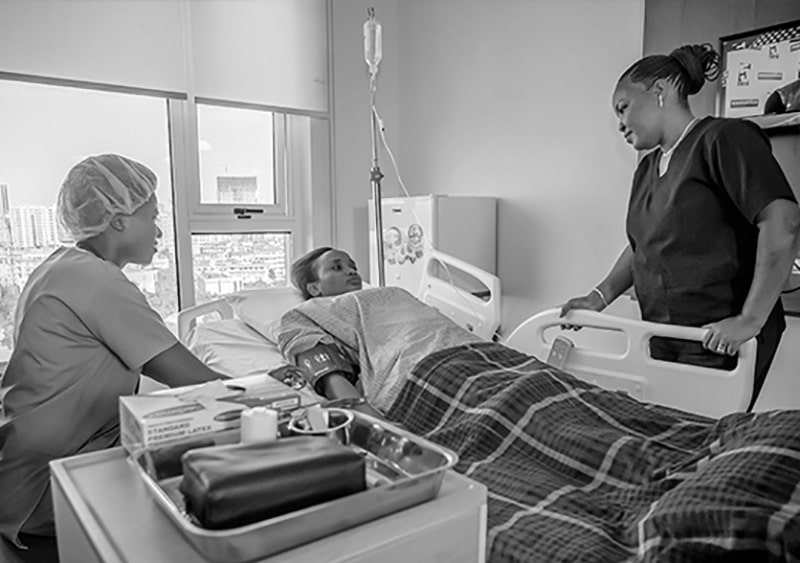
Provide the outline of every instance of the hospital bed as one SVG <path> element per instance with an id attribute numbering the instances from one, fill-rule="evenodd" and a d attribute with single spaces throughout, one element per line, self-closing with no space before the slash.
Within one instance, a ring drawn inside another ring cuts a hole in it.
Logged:
<path id="1" fill-rule="evenodd" d="M 737 367 L 732 371 L 700 367 L 657 360 L 650 357 L 648 343 L 650 337 L 659 336 L 701 341 L 704 333 L 703 329 L 650 323 L 630 318 L 587 311 L 572 311 L 568 320 L 571 325 L 585 327 L 580 333 L 570 332 L 568 337 L 576 342 L 563 369 L 571 374 L 607 389 L 624 391 L 640 401 L 660 404 L 716 418 L 732 412 L 745 410 L 751 398 L 756 347 L 755 339 L 747 342 L 740 351 Z M 177 335 L 201 359 L 213 368 L 237 377 L 264 373 L 286 363 L 278 351 L 274 330 L 282 315 L 304 300 L 294 288 L 286 287 L 239 292 L 177 313 Z M 457 258 L 438 252 L 427 257 L 418 295 L 422 301 L 436 308 L 460 325 L 488 340 L 496 337 L 501 315 L 501 285 L 497 277 Z M 518 326 L 503 343 L 544 360 L 547 356 L 563 321 L 554 308 L 532 316 Z M 460 283 L 467 276 L 471 284 Z"/>

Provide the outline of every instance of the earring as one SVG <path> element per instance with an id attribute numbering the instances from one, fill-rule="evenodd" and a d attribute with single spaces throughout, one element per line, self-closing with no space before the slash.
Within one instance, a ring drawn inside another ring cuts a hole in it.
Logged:
<path id="1" fill-rule="evenodd" d="M 661 94 L 658 94 L 657 98 L 658 100 L 658 105 L 661 109 L 663 106 L 663 98 Z"/>

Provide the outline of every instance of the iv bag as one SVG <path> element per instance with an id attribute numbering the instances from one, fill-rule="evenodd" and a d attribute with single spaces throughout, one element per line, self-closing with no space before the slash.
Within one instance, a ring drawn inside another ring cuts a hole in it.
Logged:
<path id="1" fill-rule="evenodd" d="M 382 26 L 375 17 L 373 7 L 368 12 L 369 16 L 363 27 L 364 43 L 364 53 L 365 61 L 368 66 L 371 75 L 377 74 L 379 65 L 382 58 Z"/>

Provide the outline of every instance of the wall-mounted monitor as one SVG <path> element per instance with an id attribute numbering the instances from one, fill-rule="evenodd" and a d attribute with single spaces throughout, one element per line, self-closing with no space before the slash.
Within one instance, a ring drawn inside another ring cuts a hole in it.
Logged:
<path id="1" fill-rule="evenodd" d="M 800 79 L 800 19 L 782 24 L 720 38 L 720 50 L 722 70 L 718 103 L 718 115 L 726 117 L 745 117 L 763 114 L 767 100 L 774 91 Z"/>

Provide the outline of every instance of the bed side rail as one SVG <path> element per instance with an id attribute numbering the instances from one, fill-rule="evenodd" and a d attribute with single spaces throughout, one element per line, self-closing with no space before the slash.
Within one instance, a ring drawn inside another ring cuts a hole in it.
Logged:
<path id="1" fill-rule="evenodd" d="M 229 302 L 224 298 L 220 298 L 203 304 L 194 306 L 180 311 L 176 314 L 179 340 L 185 343 L 190 332 L 196 325 L 198 318 L 207 315 L 216 313 L 223 319 L 233 318 L 233 310 Z"/>
<path id="2" fill-rule="evenodd" d="M 747 342 L 740 348 L 737 367 L 732 371 L 681 364 L 654 359 L 650 356 L 648 343 L 651 337 L 658 336 L 702 341 L 706 329 L 661 324 L 609 315 L 586 310 L 573 310 L 564 318 L 559 317 L 560 309 L 551 309 L 530 317 L 515 329 L 504 343 L 511 347 L 546 360 L 554 338 L 561 332 L 559 328 L 563 323 L 587 328 L 622 332 L 627 342 L 622 352 L 610 352 L 577 345 L 570 353 L 564 370 L 580 378 L 609 389 L 622 390 L 643 401 L 657 403 L 713 417 L 718 417 L 747 408 L 752 394 L 756 348 L 755 338 Z"/>
<path id="3" fill-rule="evenodd" d="M 501 314 L 501 285 L 498 277 L 467 262 L 439 251 L 434 251 L 425 258 L 421 286 L 418 295 L 423 302 L 435 308 L 475 334 L 488 340 L 492 339 L 500 326 Z M 465 273 L 473 281 L 479 282 L 479 287 L 464 289 L 455 284 L 460 273 Z M 444 265 L 443 278 L 436 275 L 440 263 Z"/>

